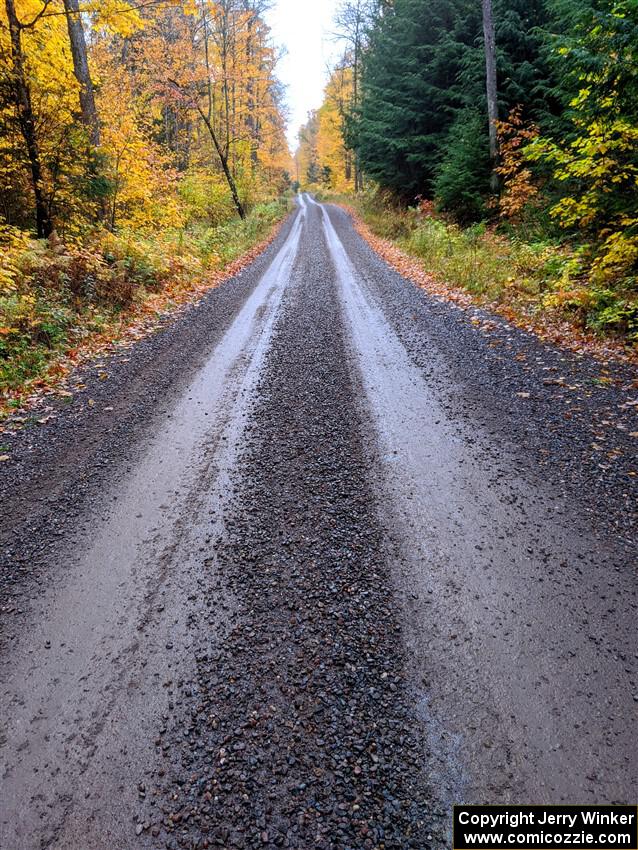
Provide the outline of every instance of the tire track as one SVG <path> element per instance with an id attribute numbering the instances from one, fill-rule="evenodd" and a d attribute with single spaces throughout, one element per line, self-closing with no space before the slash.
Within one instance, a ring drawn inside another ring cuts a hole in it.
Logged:
<path id="1" fill-rule="evenodd" d="M 376 519 L 355 388 L 352 380 L 334 273 L 315 210 L 310 209 L 300 254 L 260 385 L 248 442 L 241 461 L 238 496 L 227 518 L 228 541 L 220 541 L 220 565 L 238 603 L 238 622 L 214 655 L 202 653 L 198 667 L 197 694 L 188 729 L 174 728 L 168 740 L 183 757 L 182 768 L 161 788 L 161 816 L 152 829 L 162 835 L 167 848 L 250 847 L 346 850 L 350 848 L 429 848 L 434 841 L 421 768 L 423 757 L 413 709 L 414 699 L 405 678 L 400 629 L 388 575 L 382 531 Z"/>

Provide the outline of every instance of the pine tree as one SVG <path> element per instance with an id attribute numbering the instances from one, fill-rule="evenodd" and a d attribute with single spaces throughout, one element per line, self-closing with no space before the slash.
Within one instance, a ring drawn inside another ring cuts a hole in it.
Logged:
<path id="1" fill-rule="evenodd" d="M 482 6 L 477 0 L 397 0 L 380 15 L 372 31 L 363 67 L 364 77 L 362 103 L 353 133 L 363 168 L 376 182 L 407 200 L 420 196 L 431 197 L 439 191 L 443 207 L 466 219 L 471 209 L 478 216 L 485 207 L 479 202 L 480 195 L 489 193 L 490 171 L 484 167 L 489 130 Z M 524 118 L 546 125 L 560 110 L 543 32 L 552 19 L 546 0 L 494 0 L 493 7 L 498 88 L 497 117 L 503 119 L 518 105 Z"/>
<path id="2" fill-rule="evenodd" d="M 459 95 L 456 86 L 462 64 L 464 19 L 471 4 L 468 0 L 397 0 L 379 19 L 371 34 L 369 50 L 364 60 L 362 104 L 355 130 L 356 145 L 365 171 L 383 186 L 393 189 L 406 199 L 431 194 L 443 141 L 455 115 L 455 105 Z"/>

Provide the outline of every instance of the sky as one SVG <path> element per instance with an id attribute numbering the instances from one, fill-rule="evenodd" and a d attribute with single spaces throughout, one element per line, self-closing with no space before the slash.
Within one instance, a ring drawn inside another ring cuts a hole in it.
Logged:
<path id="1" fill-rule="evenodd" d="M 286 54 L 278 63 L 277 74 L 287 90 L 287 98 L 290 114 L 288 138 L 292 152 L 297 148 L 297 136 L 299 129 L 306 121 L 308 111 L 319 107 L 323 99 L 323 89 L 327 81 L 328 66 L 334 64 L 340 51 L 339 47 L 331 38 L 332 22 L 339 0 L 276 0 L 266 17 L 272 29 L 273 39 L 277 45 L 285 49 Z"/>

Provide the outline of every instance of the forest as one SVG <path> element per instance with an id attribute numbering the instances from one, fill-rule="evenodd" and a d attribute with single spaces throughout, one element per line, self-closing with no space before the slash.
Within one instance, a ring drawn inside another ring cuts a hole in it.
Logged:
<path id="1" fill-rule="evenodd" d="M 358 193 L 356 208 L 377 235 L 393 239 L 448 283 L 460 285 L 487 303 L 542 326 L 565 321 L 587 333 L 618 338 L 631 347 L 638 341 L 638 305 L 636 283 L 638 257 L 638 3 L 633 0 L 355 0 L 342 6 L 334 29 L 348 47 L 327 85 L 324 104 L 309 119 L 301 134 L 296 166 L 301 180 L 325 193 Z"/>
<path id="2" fill-rule="evenodd" d="M 506 847 L 634 848 L 638 707 L 638 0 L 0 0 L 0 850 L 440 850 Z"/>
<path id="3" fill-rule="evenodd" d="M 0 6 L 0 393 L 10 409 L 33 387 L 44 386 L 88 351 L 114 339 L 132 325 L 149 322 L 206 289 L 224 269 L 268 238 L 289 209 L 292 191 L 301 187 L 349 205 L 371 237 L 416 258 L 438 287 L 460 288 L 475 300 L 536 331 L 610 341 L 627 352 L 638 343 L 638 69 L 638 0 L 342 0 L 330 36 L 341 54 L 329 73 L 322 106 L 309 114 L 293 158 L 286 137 L 286 94 L 277 74 L 279 51 L 267 23 L 271 0 L 3 0 Z"/>
<path id="4" fill-rule="evenodd" d="M 280 199 L 288 188 L 292 166 L 286 138 L 282 88 L 275 74 L 277 54 L 263 16 L 264 0 L 224 0 L 220 3 L 105 0 L 3 0 L 0 18 L 0 386 L 11 402 L 24 383 L 45 381 L 65 365 L 51 361 L 61 351 L 72 361 L 78 350 L 101 339 L 111 339 L 134 317 L 166 308 L 266 236 L 286 210 Z"/>

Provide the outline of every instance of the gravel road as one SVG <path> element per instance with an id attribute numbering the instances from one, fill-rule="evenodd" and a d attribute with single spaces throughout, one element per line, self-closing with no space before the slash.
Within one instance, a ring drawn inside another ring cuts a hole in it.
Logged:
<path id="1" fill-rule="evenodd" d="M 289 847 L 340 850 L 449 847 L 450 807 L 455 802 L 497 803 L 634 802 L 638 765 L 636 544 L 638 389 L 635 374 L 559 351 L 479 311 L 467 312 L 428 297 L 387 267 L 356 234 L 347 214 L 304 195 L 272 246 L 254 264 L 153 336 L 78 373 L 74 397 L 0 439 L 11 460 L 1 465 L 0 850 L 66 850 Z"/>

